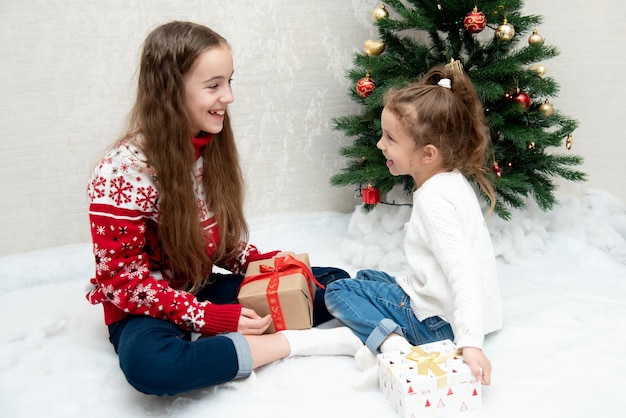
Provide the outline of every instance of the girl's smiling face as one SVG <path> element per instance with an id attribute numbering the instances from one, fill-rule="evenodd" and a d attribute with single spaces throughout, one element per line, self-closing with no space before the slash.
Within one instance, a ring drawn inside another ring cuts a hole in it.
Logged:
<path id="1" fill-rule="evenodd" d="M 391 174 L 395 176 L 404 175 L 414 175 L 415 167 L 418 161 L 416 146 L 415 142 L 404 125 L 399 122 L 398 116 L 384 107 L 381 117 L 381 121 L 383 134 L 377 144 L 377 148 L 380 149 L 387 160 L 387 166 Z"/>
<path id="2" fill-rule="evenodd" d="M 191 129 L 195 136 L 202 131 L 207 133 L 216 134 L 222 131 L 225 115 L 228 105 L 234 101 L 231 85 L 231 79 L 233 72 L 233 61 L 231 52 L 225 44 L 220 46 L 208 49 L 199 55 L 191 69 L 184 76 L 185 106 L 190 119 Z"/>

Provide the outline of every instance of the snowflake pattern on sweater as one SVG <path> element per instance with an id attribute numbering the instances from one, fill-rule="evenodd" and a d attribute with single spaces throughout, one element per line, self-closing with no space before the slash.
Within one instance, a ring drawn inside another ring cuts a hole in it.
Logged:
<path id="1" fill-rule="evenodd" d="M 158 237 L 159 201 L 157 174 L 147 165 L 145 157 L 139 149 L 127 142 L 123 142 L 104 157 L 95 169 L 88 186 L 88 194 L 90 201 L 89 214 L 95 260 L 95 276 L 90 280 L 93 287 L 86 297 L 93 304 L 103 304 L 105 323 L 109 325 L 129 315 L 144 315 L 170 321 L 184 329 L 209 335 L 236 331 L 242 306 L 235 304 L 219 305 L 204 301 L 200 302 L 190 293 L 180 290 L 180 285 L 167 267 L 167 260 L 162 251 Z M 194 192 L 197 198 L 202 228 L 217 242 L 220 234 L 212 212 L 206 205 L 202 183 L 202 157 L 196 160 L 194 168 Z M 239 256 L 220 266 L 237 274 L 243 274 L 249 262 L 273 256 L 276 252 L 261 254 L 254 246 L 242 242 Z M 215 250 L 211 240 L 207 240 L 207 252 L 211 258 Z"/>

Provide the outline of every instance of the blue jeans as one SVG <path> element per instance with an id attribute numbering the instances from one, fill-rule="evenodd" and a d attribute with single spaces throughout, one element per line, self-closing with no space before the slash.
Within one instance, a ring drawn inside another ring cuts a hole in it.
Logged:
<path id="1" fill-rule="evenodd" d="M 129 383 L 141 393 L 159 395 L 173 395 L 222 383 L 238 378 L 249 376 L 252 370 L 252 359 L 247 341 L 240 333 L 227 333 L 191 341 L 191 333 L 168 321 L 144 316 L 130 316 L 109 326 L 109 338 L 118 354 L 120 367 Z M 214 281 L 196 294 L 198 300 L 209 300 L 216 304 L 236 303 L 237 293 L 244 276 L 228 274 L 213 274 Z M 313 273 L 320 283 L 326 285 L 337 279 L 349 277 L 348 273 L 340 269 L 329 267 L 312 267 Z M 314 326 L 332 319 L 324 303 L 324 289 L 318 289 L 315 296 L 314 313 Z"/>
<path id="2" fill-rule="evenodd" d="M 236 333 L 229 333 L 191 341 L 191 333 L 168 321 L 144 316 L 130 316 L 109 326 L 110 340 L 118 354 L 120 367 L 129 383 L 141 393 L 157 395 L 173 395 L 184 392 L 207 387 L 229 381 L 236 378 L 249 376 L 252 370 L 252 359 L 248 345 L 243 335 Z"/>
<path id="3" fill-rule="evenodd" d="M 372 270 L 362 270 L 357 273 L 356 278 L 336 280 L 327 286 L 325 296 L 325 302 L 330 313 L 341 322 L 350 328 L 373 353 L 378 353 L 380 346 L 391 333 L 396 333 L 406 338 L 411 344 L 418 345 L 445 339 L 455 340 L 450 324 L 436 316 L 421 321 L 417 319 L 411 307 L 409 296 L 402 290 L 393 277 L 383 272 Z"/>

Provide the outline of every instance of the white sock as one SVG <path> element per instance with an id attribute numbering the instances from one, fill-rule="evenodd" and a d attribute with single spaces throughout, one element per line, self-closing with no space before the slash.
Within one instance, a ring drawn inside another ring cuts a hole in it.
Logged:
<path id="1" fill-rule="evenodd" d="M 356 366 L 359 371 L 365 371 L 369 369 L 377 364 L 377 356 L 365 345 L 359 349 L 356 353 L 354 357 Z"/>
<path id="2" fill-rule="evenodd" d="M 378 377 L 377 356 L 365 345 L 355 353 L 355 362 L 358 370 L 363 372 L 357 380 L 352 384 L 356 391 L 365 391 L 376 387 L 378 383 Z M 381 345 L 379 350 L 383 353 L 398 350 L 409 350 L 413 345 L 408 342 L 403 336 L 394 333 L 389 335 L 385 341 Z"/>
<path id="3" fill-rule="evenodd" d="M 342 326 L 334 328 L 324 329 L 313 328 L 304 330 L 284 330 L 279 332 L 287 338 L 291 351 L 288 357 L 297 356 L 328 355 L 340 355 L 353 356 L 363 345 L 359 338 L 347 327 Z"/>
<path id="4" fill-rule="evenodd" d="M 397 350 L 410 350 L 413 345 L 408 342 L 404 337 L 394 333 L 389 335 L 385 341 L 381 344 L 380 349 L 381 352 L 384 353 Z"/>
<path id="5" fill-rule="evenodd" d="M 354 389 L 358 391 L 363 391 L 375 388 L 378 384 L 378 375 L 379 371 L 377 366 L 373 366 L 363 372 L 360 376 L 353 384 Z"/>
<path id="6" fill-rule="evenodd" d="M 363 346 L 355 353 L 355 362 L 356 366 L 359 371 L 366 371 L 377 364 L 377 356 L 367 346 Z M 409 350 L 413 346 L 403 337 L 395 333 L 389 335 L 385 341 L 381 345 L 379 350 L 383 353 L 403 349 Z"/>

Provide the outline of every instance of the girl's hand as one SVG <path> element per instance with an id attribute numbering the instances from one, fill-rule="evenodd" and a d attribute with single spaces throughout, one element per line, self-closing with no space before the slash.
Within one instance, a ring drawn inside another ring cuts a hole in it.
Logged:
<path id="1" fill-rule="evenodd" d="M 481 349 L 474 347 L 464 347 L 462 351 L 463 359 L 470 369 L 475 378 L 484 385 L 489 385 L 491 381 L 491 372 L 492 368 L 489 359 L 486 357 Z"/>
<path id="2" fill-rule="evenodd" d="M 245 335 L 246 334 L 261 335 L 268 328 L 272 320 L 269 314 L 264 317 L 259 316 L 254 310 L 248 308 L 242 307 L 242 308 L 238 324 L 238 332 Z"/>

